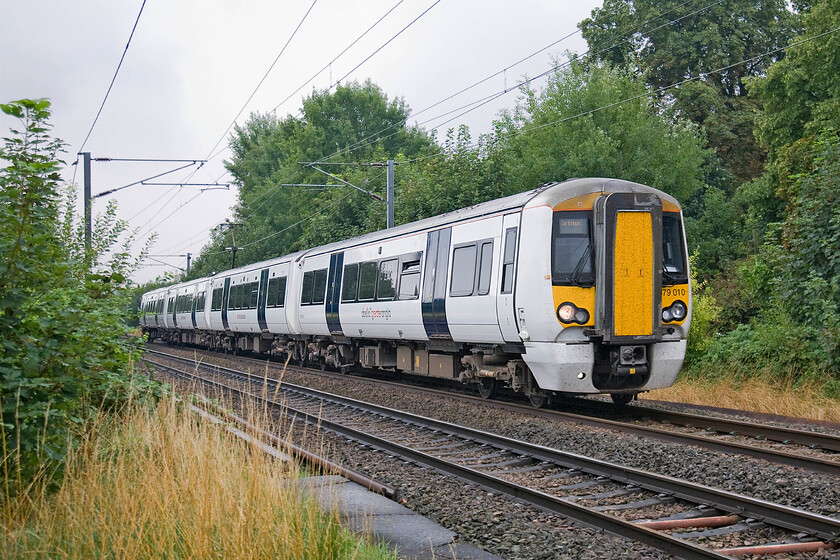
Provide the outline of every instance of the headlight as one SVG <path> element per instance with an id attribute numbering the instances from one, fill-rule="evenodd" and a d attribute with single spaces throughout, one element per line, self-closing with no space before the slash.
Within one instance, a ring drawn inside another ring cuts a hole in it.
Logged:
<path id="1" fill-rule="evenodd" d="M 687 308 L 684 302 L 678 300 L 674 302 L 671 306 L 671 311 L 673 314 L 674 320 L 680 321 L 686 318 L 687 312 Z"/>
<path id="2" fill-rule="evenodd" d="M 573 304 L 569 303 L 564 303 L 558 307 L 557 311 L 557 315 L 560 321 L 564 323 L 571 323 L 574 319 L 575 314 L 577 310 Z"/>
<path id="3" fill-rule="evenodd" d="M 575 321 L 580 324 L 586 324 L 589 320 L 589 312 L 584 309 L 578 309 L 574 316 Z"/>
<path id="4" fill-rule="evenodd" d="M 557 316 L 560 321 L 565 324 L 575 323 L 582 324 L 586 324 L 589 320 L 589 312 L 584 309 L 580 309 L 570 302 L 566 302 L 557 307 Z"/>
<path id="5" fill-rule="evenodd" d="M 685 303 L 679 300 L 678 300 L 662 310 L 662 322 L 667 323 L 677 321 L 681 321 L 685 319 L 687 315 L 687 307 Z"/>

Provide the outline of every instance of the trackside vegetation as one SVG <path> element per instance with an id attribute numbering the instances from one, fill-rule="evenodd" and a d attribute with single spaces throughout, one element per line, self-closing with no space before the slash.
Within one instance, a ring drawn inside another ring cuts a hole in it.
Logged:
<path id="1" fill-rule="evenodd" d="M 137 260 L 129 256 L 130 234 L 125 245 L 116 245 L 117 238 L 126 230 L 126 224 L 115 219 L 115 208 L 111 205 L 97 221 L 90 251 L 85 249 L 83 234 L 73 212 L 75 200 L 59 178 L 61 142 L 50 137 L 50 103 L 45 99 L 17 101 L 0 106 L 5 113 L 18 118 L 20 124 L 3 142 L 0 154 L 4 166 L 0 174 L 0 311 L 0 468 L 1 500 L 27 491 L 33 481 L 60 481 L 66 453 L 77 445 L 88 421 L 102 411 L 112 410 L 131 397 L 146 394 L 151 387 L 146 379 L 132 373 L 131 365 L 140 352 L 140 340 L 128 334 L 128 276 Z"/>
<path id="2" fill-rule="evenodd" d="M 132 401 L 117 415 L 99 414 L 78 446 L 68 453 L 66 471 L 57 490 L 7 502 L 0 512 L 0 545 L 4 558 L 129 559 L 190 558 L 268 560 L 392 560 L 397 558 L 383 547 L 360 540 L 341 527 L 337 513 L 327 515 L 295 479 L 298 475 L 295 466 L 273 459 L 209 420 L 196 415 L 170 396 L 155 404 Z"/>
<path id="3" fill-rule="evenodd" d="M 132 296 L 128 276 L 142 257 L 130 257 L 132 237 L 111 206 L 96 220 L 91 247 L 85 248 L 83 231 L 74 216 L 75 199 L 59 180 L 61 142 L 50 137 L 50 103 L 45 99 L 16 101 L 0 106 L 4 112 L 18 118 L 21 126 L 4 139 L 1 154 L 4 166 L 0 175 L 0 359 L 0 461 L 0 549 L 2 558 L 165 558 L 394 559 L 390 552 L 353 536 L 341 527 L 337 516 L 326 515 L 290 481 L 297 477 L 296 466 L 270 460 L 217 425 L 195 416 L 160 385 L 133 367 L 143 344 L 130 325 Z"/>

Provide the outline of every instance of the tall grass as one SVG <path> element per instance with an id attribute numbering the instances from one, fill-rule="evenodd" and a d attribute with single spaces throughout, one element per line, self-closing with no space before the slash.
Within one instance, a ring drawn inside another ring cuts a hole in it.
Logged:
<path id="1" fill-rule="evenodd" d="M 288 483 L 297 474 L 285 463 L 273 460 L 212 422 L 194 415 L 171 399 L 162 401 L 155 407 L 133 406 L 119 418 L 103 416 L 79 449 L 70 453 L 64 480 L 56 493 L 34 490 L 22 496 L 3 498 L 0 545 L 4 558 L 60 557 L 69 559 L 110 558 L 202 558 L 295 559 L 392 558 L 386 551 L 359 540 L 341 528 L 338 517 L 324 514 L 317 504 L 304 498 L 298 485 Z"/>
<path id="2" fill-rule="evenodd" d="M 821 382 L 796 379 L 791 375 L 786 376 L 768 372 L 757 372 L 748 376 L 737 375 L 735 371 L 731 375 L 720 375 L 713 377 L 705 377 L 697 375 L 681 375 L 677 383 L 671 387 L 640 395 L 642 399 L 646 398 L 752 411 L 765 413 L 827 421 L 840 422 L 840 401 L 826 396 Z"/>

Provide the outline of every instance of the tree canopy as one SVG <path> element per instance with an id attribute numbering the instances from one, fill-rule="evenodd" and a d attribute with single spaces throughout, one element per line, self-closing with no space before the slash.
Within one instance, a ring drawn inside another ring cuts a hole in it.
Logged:
<path id="1" fill-rule="evenodd" d="M 424 132 L 407 124 L 409 109 L 402 99 L 389 99 L 378 86 L 367 80 L 364 84 L 352 83 L 338 86 L 334 91 L 314 92 L 304 100 L 301 114 L 280 119 L 270 114 L 253 114 L 245 125 L 236 127 L 230 143 L 233 155 L 227 166 L 239 189 L 233 222 L 239 225 L 216 231 L 209 247 L 196 262 L 193 273 L 200 275 L 231 267 L 231 253 L 224 248 L 238 245 L 237 264 L 252 262 L 385 227 L 384 203 L 314 169 L 309 163 L 318 163 L 317 167 L 365 190 L 377 193 L 384 198 L 385 182 L 381 169 L 371 168 L 370 164 L 392 159 L 409 158 L 431 153 L 435 146 Z M 281 186 L 286 185 L 335 185 L 330 187 Z"/>
<path id="2" fill-rule="evenodd" d="M 724 167 L 735 180 L 736 185 L 720 183 L 731 191 L 734 186 L 759 175 L 763 164 L 763 147 L 754 140 L 752 119 L 755 107 L 746 96 L 745 82 L 747 78 L 763 75 L 772 63 L 784 55 L 780 48 L 787 45 L 797 30 L 798 19 L 783 0 L 724 0 L 701 5 L 673 0 L 605 0 L 603 7 L 593 10 L 592 16 L 579 24 L 589 47 L 589 56 L 616 64 L 633 66 L 660 95 L 672 98 L 674 106 L 680 113 L 704 128 L 710 146 L 714 148 Z"/>

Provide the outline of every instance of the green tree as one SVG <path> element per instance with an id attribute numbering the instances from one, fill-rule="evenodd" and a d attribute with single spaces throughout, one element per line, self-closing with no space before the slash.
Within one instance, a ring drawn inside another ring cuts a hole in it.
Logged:
<path id="1" fill-rule="evenodd" d="M 543 92 L 527 91 L 517 109 L 503 120 L 501 144 L 505 155 L 506 176 L 516 193 L 542 183 L 574 177 L 615 177 L 643 183 L 665 191 L 683 201 L 689 200 L 704 184 L 704 167 L 709 155 L 701 148 L 702 136 L 698 128 L 685 120 L 665 116 L 654 104 L 645 85 L 630 72 L 607 65 L 586 65 L 575 62 L 567 68 L 553 72 Z"/>
<path id="2" fill-rule="evenodd" d="M 769 68 L 765 77 L 749 82 L 751 91 L 762 107 L 757 120 L 758 125 L 757 136 L 768 146 L 772 158 L 776 160 L 786 158 L 782 151 L 791 149 L 800 139 L 807 138 L 813 139 L 828 127 L 840 131 L 840 62 L 840 33 L 836 32 L 840 24 L 840 0 L 823 0 L 814 3 L 804 15 L 803 20 L 805 31 L 801 37 L 804 42 L 789 49 L 787 58 Z"/>
<path id="3" fill-rule="evenodd" d="M 298 187 L 282 187 L 281 184 L 342 184 L 300 162 L 327 162 L 321 168 L 353 184 L 385 197 L 385 180 L 382 170 L 373 169 L 367 164 L 386 160 L 411 158 L 430 153 L 436 148 L 424 132 L 407 124 L 409 109 L 402 98 L 389 100 L 379 87 L 368 81 L 362 84 L 355 82 L 340 86 L 333 92 L 314 92 L 303 101 L 302 116 L 289 116 L 279 119 L 272 115 L 253 115 L 245 125 L 236 128 L 230 143 L 233 155 L 227 165 L 239 188 L 239 200 L 235 209 L 233 222 L 243 224 L 232 231 L 228 228 L 214 232 L 211 242 L 196 261 L 193 277 L 230 267 L 230 253 L 224 250 L 232 245 L 234 235 L 241 250 L 237 254 L 237 265 L 265 259 L 385 227 L 385 204 L 351 187 L 327 188 L 320 191 Z M 330 161 L 351 164 L 343 166 L 328 165 Z"/>
<path id="4" fill-rule="evenodd" d="M 444 213 L 511 194 L 501 179 L 503 173 L 495 146 L 496 135 L 487 135 L 480 138 L 477 145 L 473 145 L 468 126 L 462 125 L 457 131 L 450 129 L 447 134 L 440 154 L 400 168 L 403 179 L 397 197 L 396 211 L 398 222 L 405 223 Z"/>
<path id="5" fill-rule="evenodd" d="M 602 7 L 593 10 L 592 16 L 579 24 L 593 57 L 614 63 L 634 65 L 654 89 L 666 88 L 703 75 L 702 80 L 684 84 L 680 88 L 663 90 L 663 95 L 672 98 L 675 108 L 683 115 L 704 127 L 709 143 L 735 181 L 735 185 L 720 184 L 732 192 L 732 187 L 760 175 L 764 159 L 763 148 L 753 139 L 753 104 L 745 95 L 745 80 L 750 77 L 761 76 L 781 54 L 764 55 L 787 44 L 797 29 L 797 18 L 784 1 L 726 0 L 702 6 L 677 0 L 606 0 Z"/>

